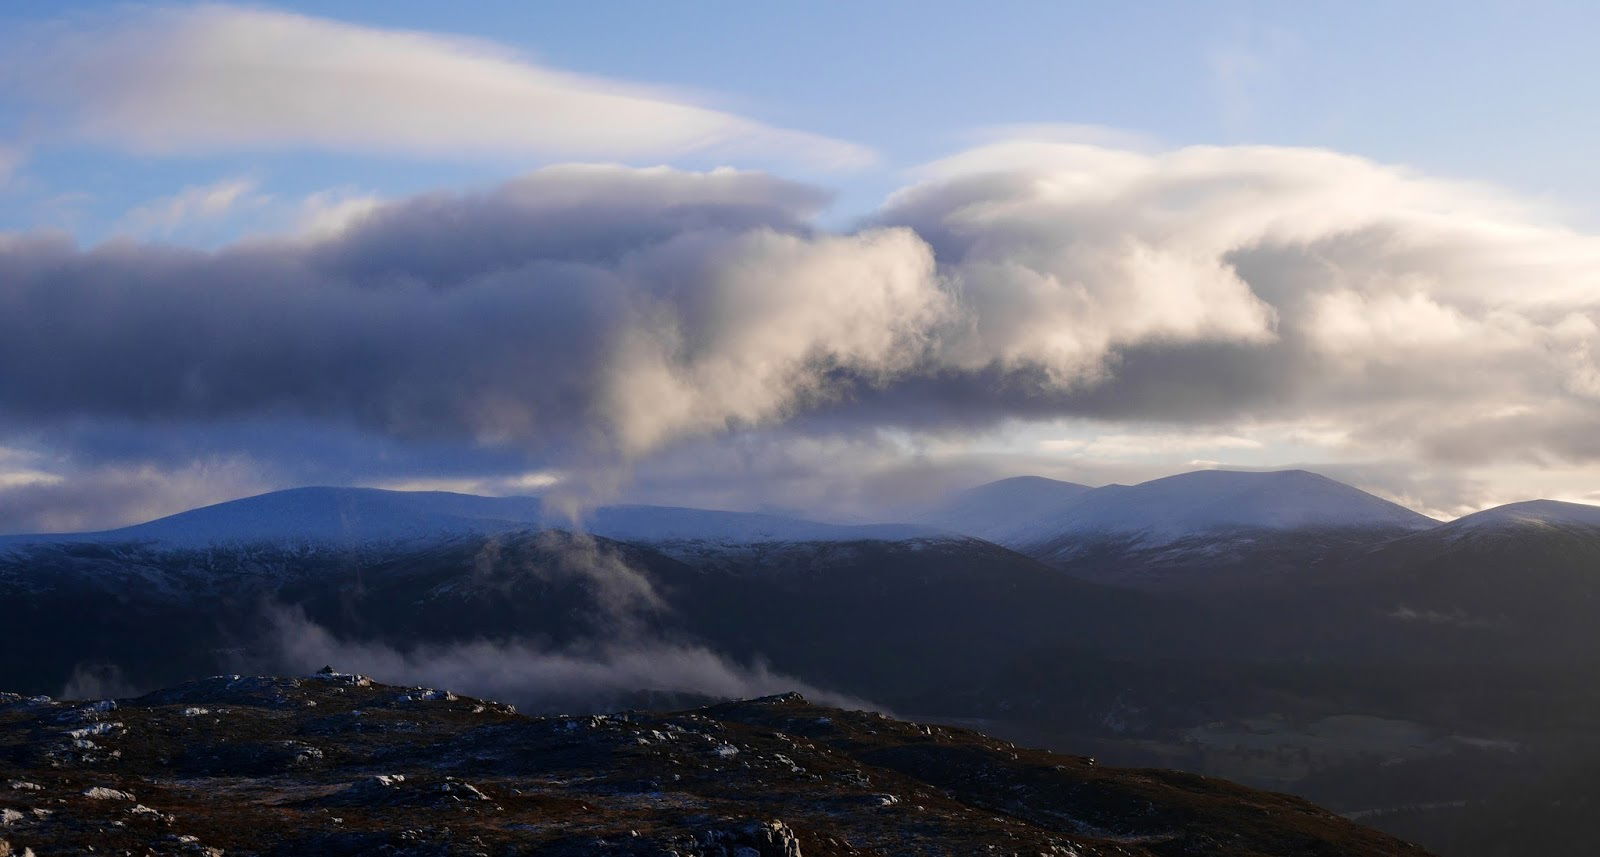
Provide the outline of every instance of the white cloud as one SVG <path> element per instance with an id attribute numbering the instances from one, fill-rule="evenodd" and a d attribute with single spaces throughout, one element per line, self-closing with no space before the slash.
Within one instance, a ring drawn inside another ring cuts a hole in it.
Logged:
<path id="1" fill-rule="evenodd" d="M 308 195 L 299 205 L 294 232 L 313 238 L 327 238 L 337 234 L 366 215 L 378 209 L 384 201 L 382 197 L 345 188 L 321 191 Z"/>
<path id="2" fill-rule="evenodd" d="M 1600 238 L 1560 227 L 1518 201 L 1484 188 L 1440 181 L 1328 151 L 1266 147 L 1194 147 L 1152 154 L 1074 143 L 1022 140 L 988 145 L 933 164 L 923 182 L 892 197 L 880 222 L 908 225 L 933 245 L 962 306 L 965 328 L 940 336 L 943 360 L 954 365 L 1044 366 L 1053 384 L 1115 390 L 1129 379 L 1128 359 L 1142 349 L 1182 352 L 1211 343 L 1239 349 L 1236 364 L 1290 385 L 1280 392 L 1263 390 L 1265 410 L 1344 410 L 1359 402 L 1424 409 L 1532 404 L 1552 394 L 1575 405 L 1597 387 L 1595 330 L 1600 314 Z"/>
<path id="3" fill-rule="evenodd" d="M 234 177 L 203 185 L 188 186 L 173 195 L 152 201 L 129 211 L 120 221 L 120 230 L 134 235 L 167 237 L 187 227 L 218 221 L 237 213 L 242 209 L 258 207 L 268 202 L 270 198 L 257 192 L 259 184 L 254 178 Z"/>
<path id="4" fill-rule="evenodd" d="M 1100 434 L 1087 438 L 1057 438 L 1044 440 L 1039 443 L 1041 449 L 1069 454 L 1073 457 L 1116 460 L 1130 458 L 1173 457 L 1177 453 L 1189 453 L 1213 450 L 1259 450 L 1265 446 L 1260 440 L 1236 435 L 1192 432 L 1159 432 L 1155 433 L 1114 433 Z"/>
<path id="5" fill-rule="evenodd" d="M 559 484 L 562 480 L 561 473 L 545 470 L 537 470 L 517 474 L 505 475 L 454 477 L 427 477 L 386 480 L 371 485 L 376 488 L 400 491 L 436 491 L 495 496 L 508 496 L 529 494 L 543 491 Z"/>
<path id="6" fill-rule="evenodd" d="M 859 166 L 873 157 L 864 147 L 802 132 L 779 129 L 643 87 L 549 69 L 497 44 L 422 32 L 379 29 L 259 8 L 203 5 L 125 13 L 89 27 L 55 29 L 41 47 L 15 52 L 10 77 L 27 81 L 34 95 L 79 138 L 148 153 L 183 153 L 243 149 L 308 147 L 435 156 L 528 155 L 608 159 L 665 158 L 691 154 L 797 160 L 825 167 Z"/>

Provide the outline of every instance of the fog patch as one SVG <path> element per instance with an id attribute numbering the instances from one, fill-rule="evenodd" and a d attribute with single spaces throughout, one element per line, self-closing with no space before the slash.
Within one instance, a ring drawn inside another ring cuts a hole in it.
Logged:
<path id="1" fill-rule="evenodd" d="M 76 665 L 57 696 L 62 699 L 75 700 L 89 700 L 125 698 L 139 695 L 142 691 L 129 681 L 119 666 L 111 663 L 81 663 Z"/>
<path id="2" fill-rule="evenodd" d="M 1388 618 L 1404 622 L 1408 622 L 1455 627 L 1466 629 L 1487 629 L 1496 627 L 1497 623 L 1484 619 L 1472 617 L 1459 610 L 1446 612 L 1428 609 L 1416 609 L 1402 605 L 1386 614 Z"/>
<path id="3" fill-rule="evenodd" d="M 760 660 L 744 665 L 700 645 L 653 640 L 584 643 L 556 649 L 521 640 L 431 644 L 402 648 L 375 641 L 341 639 L 308 618 L 297 608 L 270 609 L 270 658 L 281 670 L 306 673 L 328 664 L 342 671 L 364 673 L 384 683 L 423 685 L 509 702 L 530 713 L 580 713 L 606 711 L 628 706 L 648 693 L 736 700 L 797 690 L 813 702 L 846 708 L 875 710 L 878 706 L 771 670 Z"/>

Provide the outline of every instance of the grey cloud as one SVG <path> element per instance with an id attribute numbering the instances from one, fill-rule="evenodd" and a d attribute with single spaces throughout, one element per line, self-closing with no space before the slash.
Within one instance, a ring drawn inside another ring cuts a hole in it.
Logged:
<path id="1" fill-rule="evenodd" d="M 30 481 L 8 485 L 0 481 L 0 534 L 66 532 L 93 530 L 143 521 L 206 504 L 240 497 L 281 486 L 262 478 L 256 467 L 240 454 L 230 458 L 202 459 L 165 464 L 110 465 L 72 469 L 48 481 Z"/>
<path id="2" fill-rule="evenodd" d="M 982 148 L 933 167 L 857 232 L 827 233 L 810 223 L 825 194 L 760 174 L 588 167 L 550 168 L 483 192 L 428 195 L 381 205 L 330 235 L 244 242 L 212 254 L 126 243 L 81 250 L 44 238 L 0 239 L 0 431 L 44 436 L 83 423 L 215 434 L 272 463 L 297 456 L 287 443 L 249 439 L 240 426 L 300 425 L 329 439 L 304 445 L 309 459 L 351 449 L 351 468 L 390 473 L 388 461 L 416 454 L 443 468 L 560 466 L 582 482 L 618 490 L 626 471 L 665 473 L 674 451 L 759 435 L 856 442 L 890 428 L 921 438 L 956 439 L 1010 422 L 1066 418 L 1201 425 L 1250 420 L 1342 426 L 1342 459 L 1600 461 L 1593 439 L 1600 420 L 1600 239 L 1550 224 L 1509 199 L 1324 151 L 1202 147 L 1152 155 L 1065 142 Z"/>
<path id="3" fill-rule="evenodd" d="M 157 421 L 309 418 L 415 440 L 440 437 L 561 454 L 649 448 L 672 436 L 773 417 L 802 397 L 826 395 L 821 370 L 845 366 L 876 374 L 901 363 L 941 304 L 916 237 L 894 229 L 853 236 L 811 235 L 799 222 L 819 201 L 816 193 L 752 173 L 570 168 L 547 170 L 473 198 L 430 196 L 386 207 L 325 242 L 250 242 L 212 254 L 124 243 L 83 251 L 46 239 L 13 239 L 0 249 L 0 404 L 12 422 L 87 417 Z"/>
<path id="4" fill-rule="evenodd" d="M 695 174 L 663 168 L 627 170 L 601 166 L 570 165 L 543 169 L 538 174 L 485 192 L 425 194 L 398 205 L 380 206 L 350 225 L 337 240 L 311 248 L 308 262 L 315 270 L 338 280 L 367 285 L 421 284 L 441 288 L 465 284 L 497 272 L 517 270 L 534 261 L 580 265 L 613 265 L 630 255 L 688 232 L 740 232 L 763 227 L 795 234 L 808 233 L 807 219 L 829 202 L 829 193 L 762 174 L 726 170 Z"/>

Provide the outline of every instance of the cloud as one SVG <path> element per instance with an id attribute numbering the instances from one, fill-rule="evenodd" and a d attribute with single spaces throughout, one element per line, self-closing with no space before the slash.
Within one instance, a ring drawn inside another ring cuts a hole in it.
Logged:
<path id="1" fill-rule="evenodd" d="M 962 307 L 966 329 L 941 337 L 945 365 L 969 370 L 941 387 L 947 404 L 996 407 L 1016 416 L 1059 414 L 1190 423 L 1234 419 L 1335 419 L 1351 427 L 1354 442 L 1381 445 L 1410 441 L 1427 450 L 1430 436 L 1493 421 L 1511 404 L 1572 426 L 1593 426 L 1598 401 L 1592 394 L 1600 239 L 1556 225 L 1537 211 L 1484 188 L 1435 180 L 1326 151 L 1263 147 L 1194 147 L 1156 154 L 1024 141 L 970 151 L 931 169 L 929 179 L 894 196 L 875 224 L 908 226 L 929 242 Z M 1591 458 L 1581 443 L 1544 444 L 1525 438 L 1552 453 Z M 1478 456 L 1508 453 L 1503 437 L 1472 450 Z M 883 410 L 906 412 L 908 403 L 891 387 Z M 923 400 L 942 391 L 925 384 L 914 391 Z"/>
<path id="2" fill-rule="evenodd" d="M 0 373 L 4 406 L 17 421 L 69 418 L 206 421 L 293 416 L 417 440 L 439 437 L 543 453 L 636 455 L 676 438 L 766 421 L 830 395 L 829 373 L 886 377 L 906 367 L 947 302 L 931 277 L 932 260 L 914 234 L 893 227 L 850 235 L 815 234 L 802 221 L 821 197 L 802 187 L 750 173 L 569 167 L 547 169 L 483 194 L 424 196 L 384 206 L 326 241 L 252 242 L 214 253 L 112 244 L 83 253 L 52 239 L 17 239 L 0 248 Z"/>
<path id="3" fill-rule="evenodd" d="M 642 690 L 737 699 L 798 691 L 815 702 L 854 709 L 875 709 L 871 704 L 771 670 L 762 663 L 742 665 L 700 645 L 653 640 L 590 642 L 556 650 L 525 641 L 496 642 L 484 640 L 454 644 L 426 644 L 403 649 L 376 642 L 341 639 L 292 609 L 273 611 L 271 667 L 305 673 L 326 664 L 371 675 L 379 681 L 436 687 L 512 703 L 528 713 L 613 711 Z"/>
<path id="4" fill-rule="evenodd" d="M 62 473 L 43 469 L 49 464 L 35 464 L 36 469 L 0 470 L 0 533 L 37 533 L 86 531 L 145 521 L 194 507 L 245 496 L 280 486 L 263 479 L 255 467 L 241 454 L 227 459 L 193 460 L 168 464 L 149 463 L 71 468 Z"/>
<path id="5" fill-rule="evenodd" d="M 142 205 L 132 210 L 121 219 L 119 231 L 138 236 L 167 237 L 185 227 L 217 221 L 236 213 L 243 208 L 258 207 L 270 199 L 258 193 L 259 182 L 246 176 L 220 180 L 211 184 L 187 186 L 177 193 Z"/>
<path id="6" fill-rule="evenodd" d="M 1260 440 L 1235 435 L 1167 432 L 1145 433 L 1102 433 L 1089 438 L 1056 438 L 1040 441 L 1041 448 L 1066 453 L 1073 457 L 1085 457 L 1101 459 L 1166 456 L 1179 452 L 1186 453 L 1224 449 L 1261 449 L 1264 445 Z"/>
<path id="7" fill-rule="evenodd" d="M 340 188 L 316 192 L 307 196 L 300 202 L 293 231 L 313 237 L 325 238 L 334 236 L 367 215 L 379 209 L 384 201 L 379 195 L 363 193 L 347 188 Z"/>
<path id="8" fill-rule="evenodd" d="M 238 149 L 315 148 L 425 156 L 474 157 L 493 155 L 658 159 L 690 155 L 796 160 L 824 167 L 860 166 L 873 156 L 863 147 L 811 134 L 775 128 L 648 88 L 550 69 L 495 43 L 422 32 L 372 28 L 261 8 L 203 5 L 177 8 L 138 9 L 113 16 L 78 18 L 29 35 L 35 45 L 12 45 L 0 76 L 19 95 L 35 101 L 61 132 L 82 140 L 152 154 L 204 153 Z"/>
<path id="9" fill-rule="evenodd" d="M 564 490 L 623 483 L 628 473 L 667 484 L 673 461 L 728 461 L 815 439 L 817 449 L 765 468 L 762 480 L 787 470 L 799 496 L 827 502 L 829 493 L 796 474 L 827 459 L 827 449 L 855 450 L 887 484 L 891 461 L 955 455 L 974 435 L 1067 418 L 1103 426 L 1103 447 L 1127 450 L 1152 438 L 1184 462 L 1196 451 L 1175 436 L 1256 438 L 1260 425 L 1298 454 L 1309 444 L 1339 462 L 1415 460 L 1460 468 L 1515 462 L 1548 470 L 1600 461 L 1600 240 L 1494 191 L 1320 150 L 1242 146 L 1133 151 L 1055 138 L 994 143 L 930 166 L 855 232 L 824 232 L 812 220 L 828 194 L 761 173 L 587 166 L 550 167 L 490 189 L 374 202 L 338 228 L 287 239 L 245 241 L 212 253 L 122 243 L 82 251 L 55 238 L 0 238 L 0 436 L 28 434 L 114 466 L 151 459 L 110 453 L 136 437 L 142 454 L 182 466 L 188 443 L 289 468 L 314 460 L 348 481 L 498 477 L 559 469 Z M 734 493 L 712 473 L 699 496 Z M 395 466 L 405 460 L 441 465 L 434 473 Z M 298 425 L 293 442 L 264 427 Z"/>

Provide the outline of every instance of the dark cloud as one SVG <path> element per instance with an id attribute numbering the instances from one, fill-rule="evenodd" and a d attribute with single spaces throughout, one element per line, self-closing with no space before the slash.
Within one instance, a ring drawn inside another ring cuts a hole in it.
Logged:
<path id="1" fill-rule="evenodd" d="M 914 249 L 909 273 L 875 270 L 871 256 L 899 253 L 895 238 L 809 237 L 800 220 L 821 201 L 817 192 L 759 175 L 724 172 L 701 174 L 597 168 L 553 168 L 474 197 L 428 196 L 385 207 L 329 241 L 248 243 L 213 254 L 121 243 L 80 252 L 57 241 L 14 239 L 0 251 L 0 406 L 11 424 L 87 418 L 155 422 L 308 419 L 414 440 L 437 438 L 542 451 L 570 451 L 595 439 L 623 446 L 741 418 L 761 418 L 787 403 L 813 361 L 878 363 L 892 356 L 898 322 L 883 315 L 917 307 L 898 301 L 896 277 L 919 289 Z M 798 295 L 813 297 L 818 285 L 840 291 L 840 311 L 872 288 L 887 289 L 866 321 L 827 315 L 808 305 L 811 326 L 798 329 L 781 318 Z M 753 341 L 766 325 L 777 335 L 766 344 L 782 348 L 760 389 L 681 377 L 701 370 L 713 376 L 745 371 L 727 363 L 772 356 Z M 629 402 L 676 385 L 708 399 L 675 416 Z M 847 276 L 818 284 L 811 279 L 859 269 L 869 281 L 856 291 Z M 655 386 L 632 390 L 641 377 Z"/>

